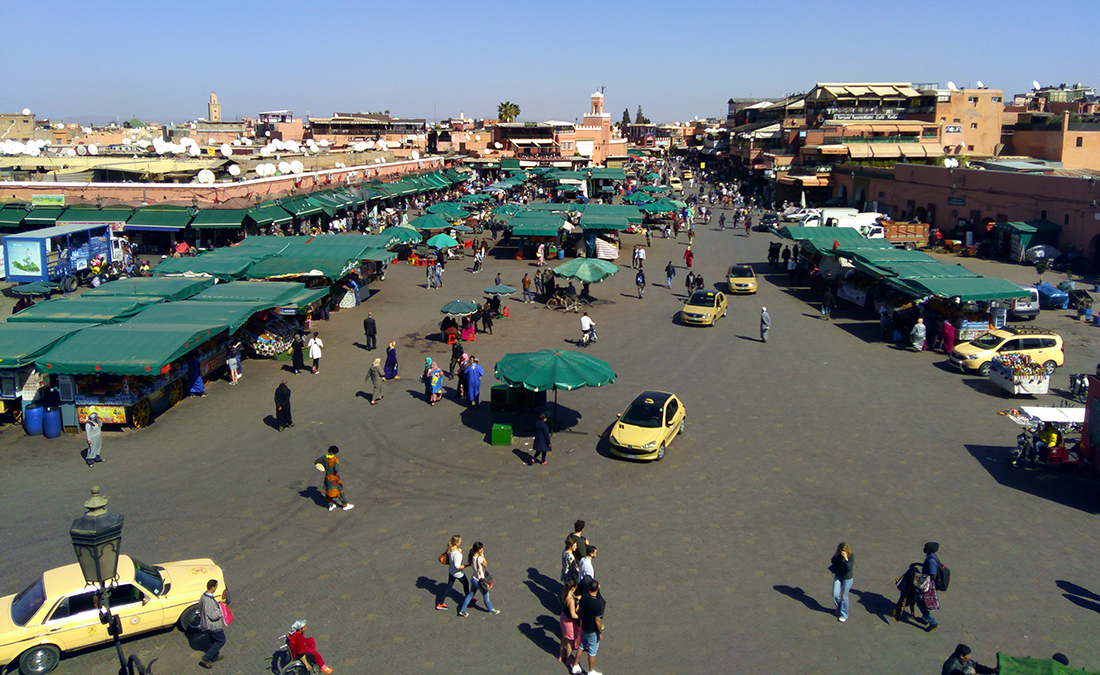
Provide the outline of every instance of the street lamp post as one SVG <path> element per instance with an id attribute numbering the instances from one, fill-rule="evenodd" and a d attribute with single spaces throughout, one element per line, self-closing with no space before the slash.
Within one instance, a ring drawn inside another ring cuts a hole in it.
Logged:
<path id="1" fill-rule="evenodd" d="M 117 568 L 121 542 L 124 517 L 119 514 L 111 514 L 106 508 L 108 500 L 100 495 L 100 486 L 93 486 L 91 490 L 92 497 L 83 505 L 87 513 L 74 521 L 70 529 L 70 536 L 81 571 L 87 583 L 98 588 L 98 595 L 100 621 L 107 626 L 108 633 L 113 639 L 120 665 L 119 675 L 143 674 L 147 672 L 136 656 L 131 656 L 128 662 L 123 653 L 121 645 L 121 620 L 110 611 L 110 588 L 117 584 Z"/>

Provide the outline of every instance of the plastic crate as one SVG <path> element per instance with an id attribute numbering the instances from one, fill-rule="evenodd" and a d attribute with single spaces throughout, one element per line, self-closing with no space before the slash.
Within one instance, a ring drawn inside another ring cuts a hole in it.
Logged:
<path id="1" fill-rule="evenodd" d="M 491 445 L 496 446 L 508 446 L 512 445 L 513 439 L 513 431 L 511 425 L 501 424 L 494 424 L 491 431 Z"/>

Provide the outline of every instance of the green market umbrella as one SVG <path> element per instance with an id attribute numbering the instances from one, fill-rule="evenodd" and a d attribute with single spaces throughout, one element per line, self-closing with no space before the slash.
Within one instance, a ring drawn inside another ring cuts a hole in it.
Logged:
<path id="1" fill-rule="evenodd" d="M 469 212 L 463 209 L 459 205 L 449 202 L 444 202 L 428 207 L 427 214 L 437 215 L 453 219 L 461 219 L 470 216 Z"/>
<path id="2" fill-rule="evenodd" d="M 457 224 L 451 227 L 457 232 L 464 233 L 469 233 L 474 231 L 474 228 L 464 225 L 459 225 Z"/>
<path id="3" fill-rule="evenodd" d="M 426 243 L 430 246 L 436 248 L 447 248 L 457 246 L 458 242 L 453 238 L 446 234 L 440 233 L 428 239 Z"/>
<path id="4" fill-rule="evenodd" d="M 478 194 L 468 194 L 463 196 L 458 199 L 459 202 L 474 204 L 478 204 L 493 199 L 491 195 L 480 193 Z"/>
<path id="5" fill-rule="evenodd" d="M 409 226 L 419 231 L 426 230 L 442 230 L 451 228 L 451 223 L 438 215 L 430 214 L 426 214 L 415 219 L 409 223 Z"/>
<path id="6" fill-rule="evenodd" d="M 647 174 L 646 173 L 645 179 L 648 180 L 655 180 L 660 178 L 659 174 L 655 173 L 656 172 L 652 172 Z"/>
<path id="7" fill-rule="evenodd" d="M 555 423 L 557 408 L 557 393 L 558 389 L 571 390 L 587 386 L 598 387 L 615 382 L 617 375 L 606 362 L 579 352 L 549 349 L 536 352 L 507 354 L 495 365 L 495 377 L 513 387 L 520 387 L 536 392 L 553 390 L 555 394 Z"/>
<path id="8" fill-rule="evenodd" d="M 512 215 L 521 210 L 521 206 L 514 204 L 504 204 L 493 209 L 492 213 L 496 215 Z"/>
<path id="9" fill-rule="evenodd" d="M 624 201 L 633 204 L 645 204 L 654 202 L 655 198 L 644 192 L 637 192 L 624 198 Z"/>
<path id="10" fill-rule="evenodd" d="M 484 292 L 491 295 L 509 295 L 516 292 L 515 288 L 505 285 L 495 285 L 484 289 Z"/>
<path id="11" fill-rule="evenodd" d="M 618 266 L 606 261 L 592 258 L 577 258 L 552 270 L 556 276 L 568 278 L 575 278 L 584 283 L 598 283 L 607 277 L 615 274 L 619 270 Z"/>
<path id="12" fill-rule="evenodd" d="M 639 209 L 646 213 L 673 213 L 679 209 L 671 200 L 665 199 L 658 199 L 657 201 L 640 206 Z"/>
<path id="13" fill-rule="evenodd" d="M 559 191 L 566 191 L 579 192 L 583 190 L 580 186 L 572 184 L 559 184 L 553 188 Z"/>
<path id="14" fill-rule="evenodd" d="M 398 243 L 405 244 L 415 244 L 421 242 L 423 239 L 422 235 L 413 228 L 404 226 L 396 226 L 385 229 L 384 233 L 389 235 L 395 239 Z"/>
<path id="15" fill-rule="evenodd" d="M 44 282 L 40 281 L 17 285 L 11 288 L 10 292 L 15 295 L 22 296 L 46 295 L 60 288 L 60 284 L 52 282 Z"/>
<path id="16" fill-rule="evenodd" d="M 441 313 L 450 316 L 460 317 L 470 315 L 477 311 L 478 306 L 475 302 L 457 300 L 448 303 L 441 308 Z"/>

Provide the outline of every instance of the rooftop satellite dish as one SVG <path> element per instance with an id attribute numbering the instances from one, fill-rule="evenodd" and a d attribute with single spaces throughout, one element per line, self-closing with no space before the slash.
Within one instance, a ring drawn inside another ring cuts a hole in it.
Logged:
<path id="1" fill-rule="evenodd" d="M 284 161 L 278 164 L 278 172 L 281 174 L 285 174 L 290 172 L 290 164 Z"/>
<path id="2" fill-rule="evenodd" d="M 947 85 L 949 90 L 956 90 L 957 88 L 954 82 L 952 81 L 948 81 Z"/>
<path id="3" fill-rule="evenodd" d="M 27 116 L 31 114 L 31 110 L 29 108 L 25 108 L 23 109 L 22 110 L 22 115 Z"/>
<path id="4" fill-rule="evenodd" d="M 495 142 L 494 145 L 495 148 L 500 149 L 503 147 L 501 143 L 499 142 Z"/>
<path id="5" fill-rule="evenodd" d="M 482 135 L 479 134 L 475 135 L 475 141 L 481 142 L 481 136 Z"/>
<path id="6" fill-rule="evenodd" d="M 150 142 L 146 139 L 140 139 L 137 141 L 137 145 L 142 148 L 147 148 L 150 144 Z"/>
<path id="7" fill-rule="evenodd" d="M 301 161 L 295 160 L 290 163 L 290 172 L 294 174 L 301 174 L 304 170 L 304 166 Z"/>
<path id="8" fill-rule="evenodd" d="M 196 157 L 200 155 L 202 150 L 197 146 L 193 145 L 188 149 L 188 153 L 192 156 Z"/>
<path id="9" fill-rule="evenodd" d="M 272 147 L 276 150 L 282 151 L 286 148 L 286 144 L 282 140 L 276 139 L 271 142 Z"/>
<path id="10" fill-rule="evenodd" d="M 250 138 L 248 138 L 247 137 L 242 139 L 242 141 L 243 145 L 248 146 L 254 145 L 253 144 L 253 140 Z"/>
<path id="11" fill-rule="evenodd" d="M 191 129 L 195 129 L 196 128 L 196 124 L 193 122 L 192 121 L 189 125 L 189 126 Z"/>
<path id="12" fill-rule="evenodd" d="M 77 154 L 74 148 L 67 148 L 65 151 L 65 155 L 70 157 L 74 157 Z"/>
<path id="13" fill-rule="evenodd" d="M 411 153 L 411 158 L 414 160 L 418 160 L 420 155 L 418 151 L 414 150 Z"/>
<path id="14" fill-rule="evenodd" d="M 370 149 L 374 147 L 375 144 L 373 140 L 369 140 L 364 142 L 364 146 L 366 149 Z"/>
<path id="15" fill-rule="evenodd" d="M 982 81 L 979 80 L 975 83 L 977 84 L 977 88 L 982 89 L 984 88 L 984 85 Z"/>
<path id="16" fill-rule="evenodd" d="M 272 150 L 268 147 L 265 146 L 260 149 L 260 155 L 263 157 L 267 157 L 271 155 L 272 154 Z"/>
<path id="17" fill-rule="evenodd" d="M 323 147 L 327 148 L 329 146 L 329 142 L 327 139 L 323 139 L 317 144 L 321 147 Z"/>
<path id="18" fill-rule="evenodd" d="M 375 163 L 380 163 L 382 162 L 382 158 L 380 157 L 376 157 L 375 159 Z"/>
<path id="19" fill-rule="evenodd" d="M 286 150 L 290 152 L 295 153 L 300 151 L 300 144 L 294 140 L 290 140 L 285 143 Z"/>
<path id="20" fill-rule="evenodd" d="M 227 169 L 230 175 L 235 177 L 240 175 L 241 171 L 240 167 L 234 163 L 233 165 L 229 165 L 228 169 Z"/>
<path id="21" fill-rule="evenodd" d="M 231 157 L 233 153 L 232 145 L 227 144 L 222 144 L 220 147 L 220 152 L 222 156 L 227 157 Z"/>
<path id="22" fill-rule="evenodd" d="M 209 184 L 215 182 L 215 176 L 213 172 L 208 169 L 204 169 L 199 172 L 197 178 L 199 183 L 205 184 Z"/>
<path id="23" fill-rule="evenodd" d="M 231 145 L 235 147 L 240 147 L 241 143 L 240 139 L 234 139 L 231 144 Z"/>
<path id="24" fill-rule="evenodd" d="M 265 137 L 270 137 L 271 134 L 270 131 L 265 131 Z"/>
<path id="25" fill-rule="evenodd" d="M 1040 83 L 1036 80 L 1037 81 L 1033 81 L 1033 89 L 1037 91 L 1037 90 L 1041 89 L 1041 87 Z"/>
<path id="26" fill-rule="evenodd" d="M 77 155 L 84 156 L 87 154 L 87 149 L 85 146 L 81 145 L 76 147 Z"/>
<path id="27" fill-rule="evenodd" d="M 91 155 L 97 155 L 98 153 L 98 149 L 97 145 L 93 144 L 92 144 L 88 146 L 88 153 Z"/>
<path id="28" fill-rule="evenodd" d="M 387 148 L 387 144 L 385 140 L 381 140 L 377 141 L 376 146 L 379 150 L 383 150 L 383 151 Z"/>
<path id="29" fill-rule="evenodd" d="M 216 139 L 208 136 L 207 145 L 215 145 L 216 143 Z"/>

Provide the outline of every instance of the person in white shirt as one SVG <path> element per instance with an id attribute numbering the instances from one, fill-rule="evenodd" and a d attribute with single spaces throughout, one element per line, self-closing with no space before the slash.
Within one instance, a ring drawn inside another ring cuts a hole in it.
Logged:
<path id="1" fill-rule="evenodd" d="M 597 553 L 597 548 L 589 543 L 587 548 L 586 555 L 580 559 L 578 566 L 578 587 L 582 593 L 587 592 L 588 583 L 594 578 L 594 571 L 593 560 Z"/>
<path id="2" fill-rule="evenodd" d="M 313 374 L 319 373 L 319 364 L 322 354 L 323 343 L 319 337 L 318 333 L 314 332 L 312 336 L 307 343 L 309 355 L 313 362 L 312 369 Z"/>
<path id="3" fill-rule="evenodd" d="M 586 311 L 582 316 L 580 320 L 581 327 L 582 331 L 582 335 L 589 335 L 591 338 L 591 333 L 595 325 L 595 323 L 588 315 Z"/>

